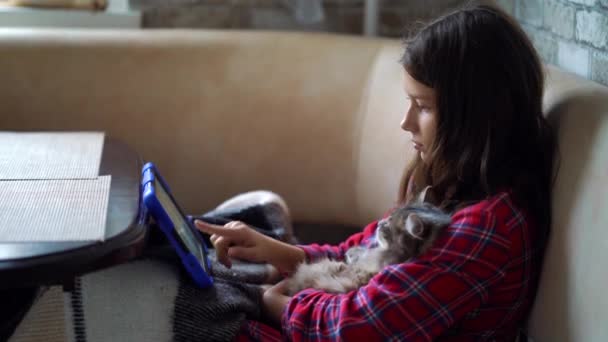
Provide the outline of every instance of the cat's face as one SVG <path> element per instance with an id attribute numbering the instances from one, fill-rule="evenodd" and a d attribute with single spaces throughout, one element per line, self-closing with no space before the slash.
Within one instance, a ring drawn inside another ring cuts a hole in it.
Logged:
<path id="1" fill-rule="evenodd" d="M 432 223 L 424 221 L 415 211 L 408 208 L 397 208 L 389 217 L 382 220 L 378 223 L 378 227 L 376 231 L 376 240 L 380 248 L 393 250 L 402 252 L 403 254 L 412 256 L 417 255 L 421 247 L 430 237 L 431 231 L 433 227 Z"/>
<path id="2" fill-rule="evenodd" d="M 380 248 L 384 249 L 392 254 L 397 254 L 409 258 L 417 255 L 428 247 L 441 228 L 447 226 L 451 220 L 451 216 L 429 203 L 429 199 L 433 195 L 428 186 L 421 192 L 416 200 L 411 205 L 396 207 L 389 217 L 379 221 L 376 233 L 376 240 Z"/>
<path id="3" fill-rule="evenodd" d="M 382 220 L 378 223 L 378 227 L 376 231 L 376 239 L 380 247 L 386 248 L 392 245 L 406 243 L 411 241 L 416 242 L 424 239 L 425 233 L 425 227 L 416 214 L 407 212 L 409 213 L 396 213 Z"/>

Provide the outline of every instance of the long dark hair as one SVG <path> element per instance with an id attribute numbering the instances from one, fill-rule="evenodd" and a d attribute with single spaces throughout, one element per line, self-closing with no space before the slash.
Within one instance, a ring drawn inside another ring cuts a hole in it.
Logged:
<path id="1" fill-rule="evenodd" d="M 406 172 L 400 193 L 403 201 L 410 180 L 432 185 L 436 196 L 442 199 L 442 206 L 454 209 L 460 204 L 478 201 L 504 190 L 511 191 L 518 206 L 531 214 L 538 224 L 548 229 L 550 222 L 550 199 L 553 180 L 553 163 L 556 146 L 554 135 L 542 112 L 542 102 L 544 87 L 544 74 L 540 60 L 529 39 L 519 25 L 510 16 L 499 9 L 488 5 L 471 4 L 434 20 L 406 40 L 405 52 L 401 61 L 408 74 L 436 92 L 438 120 L 435 140 L 424 163 L 417 158 Z"/>

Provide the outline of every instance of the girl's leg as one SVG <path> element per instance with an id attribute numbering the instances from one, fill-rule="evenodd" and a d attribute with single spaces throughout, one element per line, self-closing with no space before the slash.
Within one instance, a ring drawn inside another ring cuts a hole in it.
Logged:
<path id="1" fill-rule="evenodd" d="M 202 216 L 205 217 L 217 217 L 235 219 L 262 229 L 264 233 L 290 243 L 298 243 L 294 235 L 288 207 L 284 199 L 277 194 L 269 191 L 261 190 L 239 194 L 223 202 L 212 211 Z M 282 278 L 279 272 L 273 267 L 268 264 L 267 277 L 262 283 L 274 284 Z"/>
<path id="2" fill-rule="evenodd" d="M 214 211 L 224 211 L 237 208 L 242 208 L 257 205 L 263 205 L 271 203 L 275 203 L 279 206 L 286 217 L 289 218 L 289 209 L 284 199 L 277 194 L 270 191 L 262 190 L 252 191 L 237 195 L 221 203 Z"/>
<path id="3" fill-rule="evenodd" d="M 284 199 L 277 194 L 269 191 L 261 190 L 243 193 L 233 197 L 223 202 L 213 210 L 201 216 L 201 219 L 211 221 L 210 223 L 222 224 L 230 220 L 237 220 L 245 223 L 272 237 L 288 242 L 293 243 L 297 242 L 294 236 L 291 219 L 288 207 Z"/>

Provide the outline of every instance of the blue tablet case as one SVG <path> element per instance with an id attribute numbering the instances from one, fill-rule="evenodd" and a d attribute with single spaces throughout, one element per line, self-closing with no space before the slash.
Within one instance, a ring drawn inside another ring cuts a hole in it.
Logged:
<path id="1" fill-rule="evenodd" d="M 206 246 L 200 233 L 186 217 L 172 195 L 168 186 L 153 163 L 146 163 L 142 169 L 142 196 L 144 204 L 179 256 L 185 268 L 193 280 L 200 287 L 205 288 L 213 285 L 213 280 Z"/>

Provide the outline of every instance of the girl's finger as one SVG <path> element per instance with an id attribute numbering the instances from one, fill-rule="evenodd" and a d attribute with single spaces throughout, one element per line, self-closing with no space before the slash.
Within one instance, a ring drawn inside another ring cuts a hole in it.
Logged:
<path id="1" fill-rule="evenodd" d="M 242 222 L 238 221 L 231 221 L 224 225 L 225 228 L 235 229 L 243 227 L 245 225 Z"/>
<path id="2" fill-rule="evenodd" d="M 231 263 L 228 256 L 228 249 L 233 241 L 229 240 L 231 239 L 224 236 L 219 236 L 216 240 L 214 244 L 216 251 L 217 260 L 224 265 L 229 268 L 231 267 Z"/>
<path id="3" fill-rule="evenodd" d="M 263 260 L 258 260 L 260 259 L 259 252 L 257 249 L 249 247 L 237 246 L 228 247 L 227 254 L 230 258 L 238 259 L 255 262 L 263 262 Z"/>
<path id="4" fill-rule="evenodd" d="M 200 220 L 195 220 L 194 223 L 197 229 L 211 235 L 216 234 L 222 236 L 234 236 L 237 232 L 232 229 L 228 228 L 224 226 L 212 224 L 207 223 Z"/>

